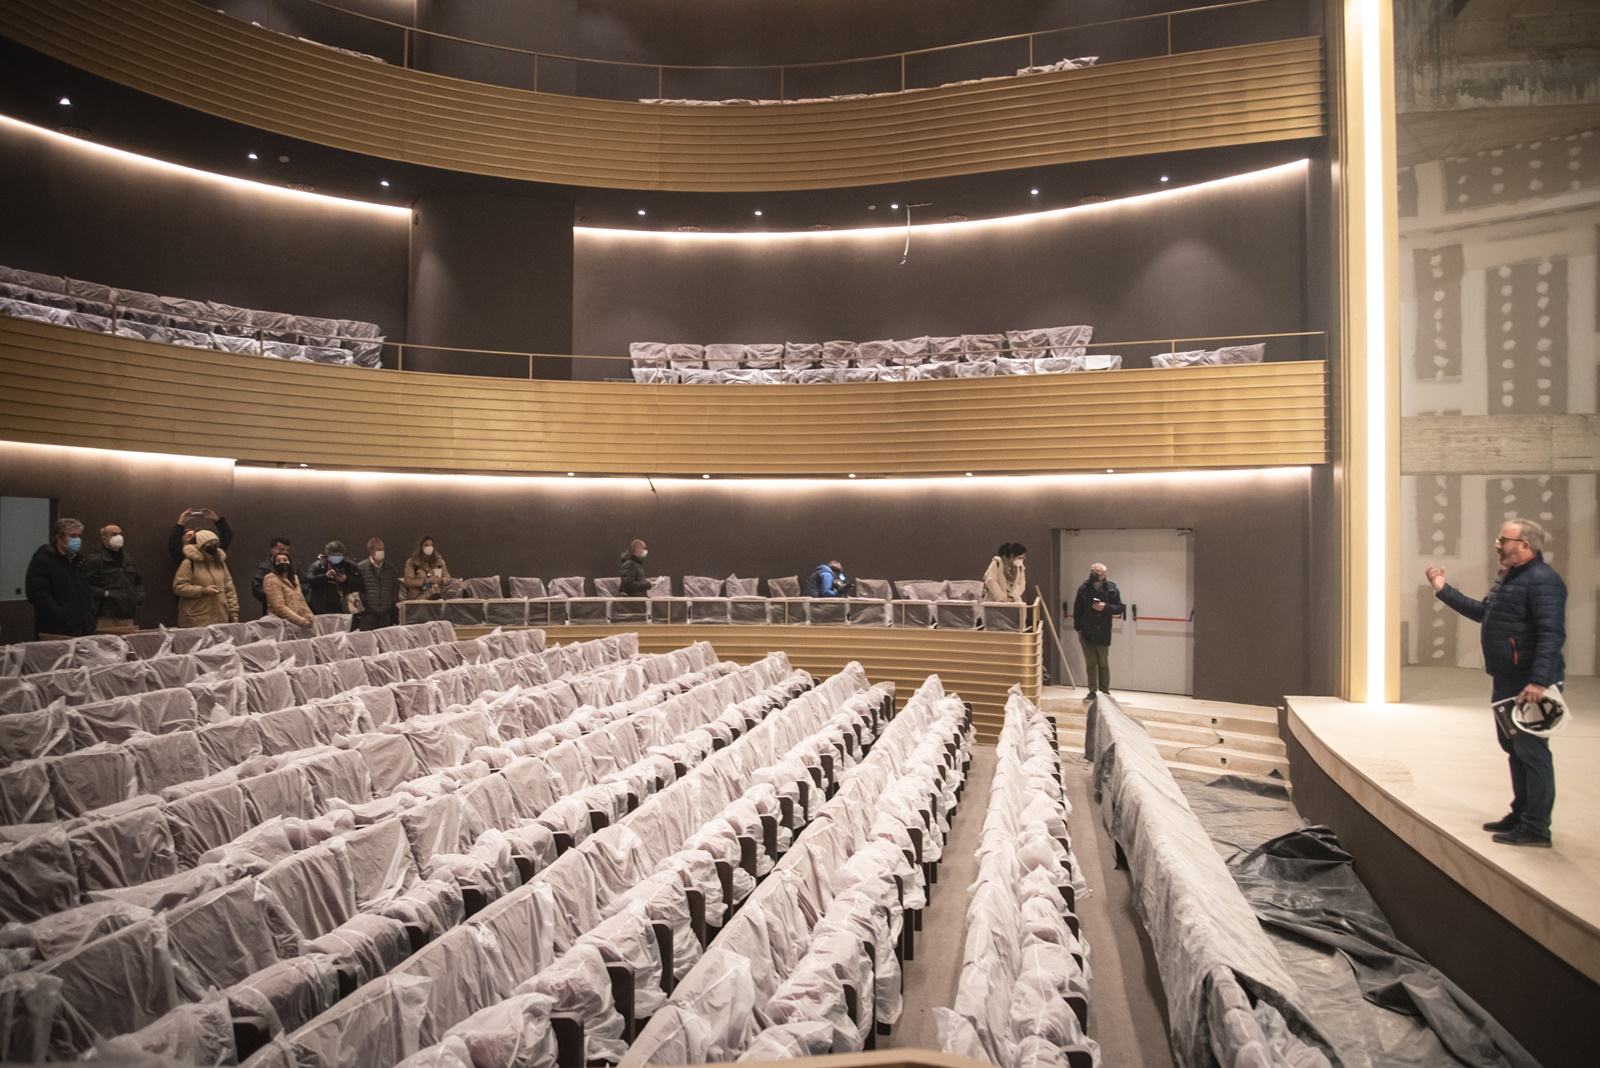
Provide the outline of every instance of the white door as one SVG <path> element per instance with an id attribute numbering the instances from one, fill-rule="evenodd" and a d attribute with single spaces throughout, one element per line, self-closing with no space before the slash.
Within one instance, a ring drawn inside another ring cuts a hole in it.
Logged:
<path id="1" fill-rule="evenodd" d="M 1061 534 L 1062 597 L 1061 632 L 1077 686 L 1085 684 L 1084 664 L 1072 628 L 1071 609 L 1078 587 L 1088 578 L 1090 566 L 1095 562 L 1106 564 L 1109 579 L 1117 584 L 1125 607 L 1123 618 L 1114 621 L 1110 657 L 1112 689 L 1192 695 L 1193 657 L 1193 559 L 1191 531 L 1170 529 L 1068 530 Z"/>

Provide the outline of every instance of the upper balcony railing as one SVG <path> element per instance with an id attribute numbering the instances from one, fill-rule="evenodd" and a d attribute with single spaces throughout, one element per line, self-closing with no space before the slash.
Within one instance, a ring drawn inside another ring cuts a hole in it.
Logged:
<path id="1" fill-rule="evenodd" d="M 877 95 L 1005 76 L 1091 55 L 1101 64 L 1174 55 L 1218 47 L 1297 38 L 1320 33 L 1315 6 L 1300 0 L 1236 0 L 1075 24 L 1051 29 L 843 60 L 761 65 L 706 65 L 660 64 L 575 56 L 465 38 L 352 10 L 333 0 L 199 0 L 205 5 L 271 30 L 403 68 L 509 88 L 606 100 L 698 100 L 791 101 L 859 94 Z"/>

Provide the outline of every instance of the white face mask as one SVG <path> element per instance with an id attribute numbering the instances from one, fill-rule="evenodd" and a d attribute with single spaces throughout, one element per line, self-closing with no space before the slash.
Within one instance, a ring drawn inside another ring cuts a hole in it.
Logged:
<path id="1" fill-rule="evenodd" d="M 434 546 L 430 545 L 422 547 L 422 555 L 431 557 L 434 553 Z"/>
<path id="2" fill-rule="evenodd" d="M 642 559 L 648 556 L 648 549 L 642 549 L 638 555 Z"/>
<path id="3" fill-rule="evenodd" d="M 375 563 L 382 563 L 385 557 L 385 550 L 377 550 L 372 553 L 372 558 Z"/>
<path id="4" fill-rule="evenodd" d="M 107 543 L 112 550 L 120 550 L 124 544 L 124 536 L 120 534 L 111 536 Z"/>

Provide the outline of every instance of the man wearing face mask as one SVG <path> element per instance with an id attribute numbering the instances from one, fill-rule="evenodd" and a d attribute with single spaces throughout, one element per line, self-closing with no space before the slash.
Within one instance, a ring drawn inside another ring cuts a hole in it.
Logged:
<path id="1" fill-rule="evenodd" d="M 125 539 L 119 524 L 108 524 L 100 529 L 101 547 L 87 558 L 85 566 L 89 583 L 94 589 L 97 600 L 98 631 L 119 631 L 137 628 L 136 614 L 145 597 L 140 575 L 134 569 L 124 547 Z"/>
<path id="2" fill-rule="evenodd" d="M 643 561 L 648 553 L 646 543 L 639 538 L 631 542 L 630 549 L 621 555 L 620 564 L 620 579 L 619 594 L 623 597 L 644 597 L 649 595 L 650 584 L 645 572 Z"/>
<path id="3" fill-rule="evenodd" d="M 374 630 L 394 625 L 400 586 L 400 575 L 394 564 L 386 560 L 386 552 L 382 539 L 374 538 L 367 542 L 368 557 L 357 565 L 362 582 L 363 611 L 356 621 L 358 630 Z"/>
<path id="4" fill-rule="evenodd" d="M 209 530 L 202 529 L 196 532 L 194 541 L 184 547 L 184 561 L 179 566 L 173 581 L 173 590 L 178 598 L 178 626 L 183 627 L 199 627 L 224 622 L 238 622 L 239 604 L 235 587 L 226 563 L 226 555 L 216 534 Z"/>
<path id="5" fill-rule="evenodd" d="M 1117 585 L 1108 579 L 1106 565 L 1097 562 L 1091 565 L 1089 578 L 1079 587 L 1073 606 L 1073 625 L 1078 634 L 1086 666 L 1086 701 L 1096 691 L 1109 694 L 1109 649 L 1112 639 L 1112 619 L 1121 614 L 1124 608 Z"/>
<path id="6" fill-rule="evenodd" d="M 83 524 L 76 519 L 60 518 L 54 524 L 52 540 L 39 547 L 30 561 L 25 578 L 26 597 L 33 606 L 38 639 L 45 640 L 82 636 L 96 632 L 96 596 L 89 582 L 81 553 Z"/>
<path id="7" fill-rule="evenodd" d="M 323 554 L 313 562 L 306 574 L 307 600 L 315 615 L 351 613 L 349 597 L 353 594 L 360 595 L 362 590 L 362 578 L 354 562 L 347 558 L 343 543 L 336 540 L 327 543 Z"/>

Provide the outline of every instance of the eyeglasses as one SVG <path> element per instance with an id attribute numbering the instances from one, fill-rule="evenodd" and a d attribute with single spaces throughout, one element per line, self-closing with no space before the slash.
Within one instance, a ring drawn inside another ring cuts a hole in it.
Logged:
<path id="1" fill-rule="evenodd" d="M 1528 539 L 1518 538 L 1507 539 L 1502 537 L 1498 537 L 1494 540 L 1494 544 L 1498 547 L 1513 542 L 1521 542 L 1526 543 Z"/>

